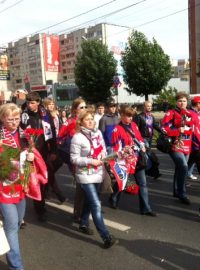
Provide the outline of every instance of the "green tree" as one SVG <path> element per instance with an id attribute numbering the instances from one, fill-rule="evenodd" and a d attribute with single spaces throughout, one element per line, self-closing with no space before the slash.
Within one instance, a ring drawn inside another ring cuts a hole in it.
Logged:
<path id="1" fill-rule="evenodd" d="M 176 106 L 176 102 L 175 97 L 178 91 L 176 88 L 172 87 L 167 87 L 169 88 L 165 88 L 159 92 L 157 97 L 153 99 L 154 103 L 155 103 L 161 108 L 165 111 L 167 109 L 164 107 L 173 108 Z"/>
<path id="2" fill-rule="evenodd" d="M 133 31 L 130 37 L 121 62 L 123 68 L 125 72 L 124 76 L 124 80 L 128 87 L 126 90 L 130 93 L 133 93 L 137 95 L 145 95 L 145 100 L 148 100 L 148 95 L 158 93 L 167 83 L 171 77 L 171 66 L 169 56 L 165 54 L 163 50 L 160 45 L 159 46 L 157 42 L 154 38 L 152 43 L 148 40 L 143 33 L 137 31 Z"/>
<path id="3" fill-rule="evenodd" d="M 94 103 L 107 100 L 111 97 L 110 89 L 113 83 L 113 78 L 116 72 L 117 63 L 113 56 L 111 52 L 109 52 L 107 46 L 103 44 L 97 40 L 90 40 L 82 42 L 82 46 L 82 51 L 78 54 L 75 66 L 75 81 L 79 89 L 79 94 L 89 102 Z"/>

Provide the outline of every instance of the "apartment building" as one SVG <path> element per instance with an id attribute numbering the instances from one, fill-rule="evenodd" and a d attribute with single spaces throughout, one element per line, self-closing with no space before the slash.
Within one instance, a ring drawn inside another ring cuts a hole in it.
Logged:
<path id="1" fill-rule="evenodd" d="M 25 88 L 28 90 L 46 90 L 47 81 L 57 82 L 59 78 L 60 73 L 59 62 L 59 40 L 58 36 L 54 35 L 49 35 L 41 33 L 30 37 L 26 37 L 17 41 L 8 44 L 8 55 L 10 70 L 10 77 L 12 90 L 20 89 L 21 88 Z"/>
<path id="2" fill-rule="evenodd" d="M 74 71 L 75 63 L 78 52 L 81 50 L 81 43 L 86 34 L 87 30 L 88 29 L 80 29 L 70 33 L 61 35 L 59 36 L 60 48 L 60 64 L 61 78 L 60 78 L 62 83 L 73 83 L 75 82 Z"/>
<path id="3" fill-rule="evenodd" d="M 200 0 L 188 0 L 188 4 L 189 24 L 189 47 L 190 67 L 190 85 L 191 93 L 193 94 L 200 93 Z"/>
<path id="4" fill-rule="evenodd" d="M 75 83 L 74 71 L 75 63 L 78 52 L 81 51 L 81 44 L 84 40 L 95 39 L 99 39 L 102 43 L 107 45 L 109 50 L 113 52 L 113 54 L 116 59 L 118 63 L 118 74 L 122 74 L 122 69 L 120 63 L 121 58 L 121 54 L 124 49 L 127 42 L 128 36 L 130 35 L 131 29 L 128 27 L 111 24 L 101 23 L 96 25 L 76 30 L 68 34 L 61 35 L 59 36 L 60 42 L 60 57 L 61 81 L 63 83 Z"/>

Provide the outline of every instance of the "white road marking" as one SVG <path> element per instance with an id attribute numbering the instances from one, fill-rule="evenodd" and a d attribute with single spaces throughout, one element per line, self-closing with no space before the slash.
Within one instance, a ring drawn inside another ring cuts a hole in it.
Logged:
<path id="1" fill-rule="evenodd" d="M 127 226 L 110 220 L 106 219 L 104 219 L 105 224 L 108 226 L 117 230 L 124 231 L 130 230 L 132 228 L 129 226 Z M 60 209 L 64 211 L 72 214 L 73 212 L 73 207 L 66 205 L 59 205 L 52 202 L 46 202 L 47 205 Z M 91 220 L 91 217 L 90 218 Z"/>

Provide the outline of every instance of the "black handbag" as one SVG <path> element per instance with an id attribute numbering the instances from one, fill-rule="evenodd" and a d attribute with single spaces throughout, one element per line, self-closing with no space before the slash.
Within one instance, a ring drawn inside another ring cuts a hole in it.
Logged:
<path id="1" fill-rule="evenodd" d="M 138 159 L 136 167 L 136 171 L 143 170 L 141 169 L 146 169 L 147 167 L 148 157 L 146 153 L 147 152 L 144 152 L 140 150 L 139 153 Z"/>
<path id="2" fill-rule="evenodd" d="M 173 139 L 165 134 L 164 133 L 160 133 L 160 134 L 156 141 L 156 146 L 158 150 L 164 153 L 169 153 L 171 151 L 173 143 Z"/>

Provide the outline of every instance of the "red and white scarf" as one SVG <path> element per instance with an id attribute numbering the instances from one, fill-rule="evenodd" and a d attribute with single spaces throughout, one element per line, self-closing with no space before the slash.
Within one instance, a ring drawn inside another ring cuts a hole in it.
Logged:
<path id="1" fill-rule="evenodd" d="M 13 148 L 17 148 L 18 147 L 15 139 L 13 135 L 12 136 L 12 132 L 8 130 L 4 127 L 1 127 L 0 130 L 0 144 L 3 144 L 9 146 Z"/>

